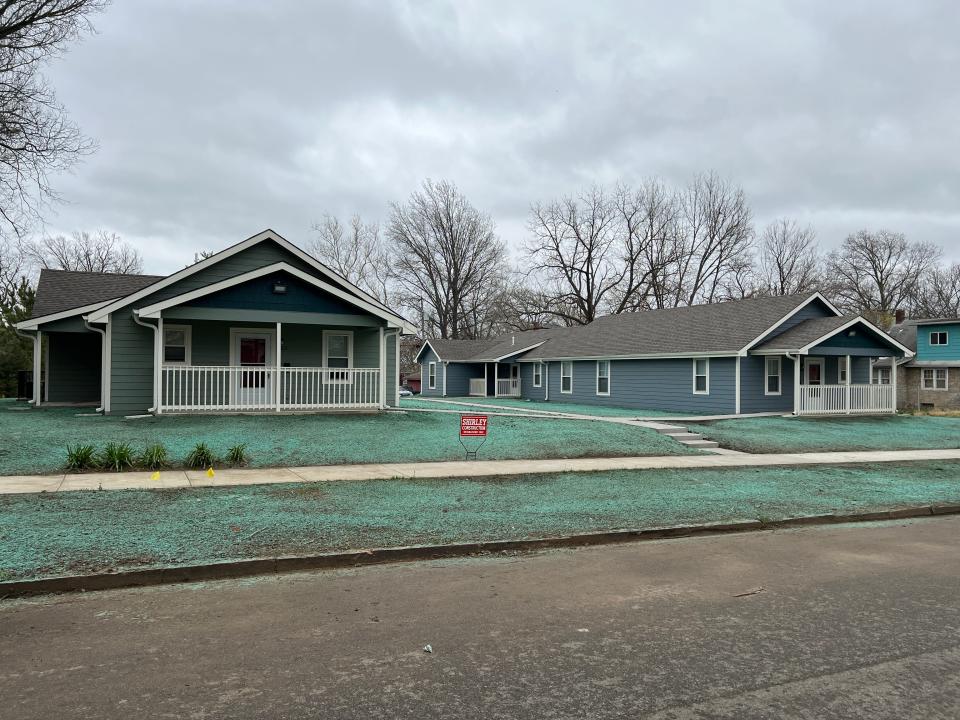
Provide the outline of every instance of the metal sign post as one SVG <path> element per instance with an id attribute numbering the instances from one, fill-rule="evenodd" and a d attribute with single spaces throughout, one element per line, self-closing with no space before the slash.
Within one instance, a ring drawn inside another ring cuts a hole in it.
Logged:
<path id="1" fill-rule="evenodd" d="M 459 441 L 465 451 L 467 460 L 475 460 L 478 452 L 485 443 L 487 438 L 488 417 L 485 415 L 460 415 L 460 426 Z M 463 438 L 482 438 L 480 444 L 472 448 L 465 444 Z"/>

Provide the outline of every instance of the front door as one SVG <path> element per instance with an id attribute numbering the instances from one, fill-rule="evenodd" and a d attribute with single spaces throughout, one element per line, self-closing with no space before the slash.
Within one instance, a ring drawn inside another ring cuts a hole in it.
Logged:
<path id="1" fill-rule="evenodd" d="M 246 407 L 266 406 L 273 402 L 273 379 L 272 374 L 274 337 L 271 333 L 239 332 L 234 335 L 234 363 L 240 368 L 235 375 L 234 390 L 235 396 L 234 403 Z"/>
<path id="2" fill-rule="evenodd" d="M 818 386 L 823 384 L 823 362 L 822 358 L 807 358 L 806 363 L 806 385 Z"/>

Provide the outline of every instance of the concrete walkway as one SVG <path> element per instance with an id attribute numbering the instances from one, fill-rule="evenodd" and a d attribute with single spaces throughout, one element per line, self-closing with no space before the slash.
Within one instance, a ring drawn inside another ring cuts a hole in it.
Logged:
<path id="1" fill-rule="evenodd" d="M 96 473 L 0 477 L 0 494 L 77 491 L 81 490 L 148 489 L 385 479 L 430 478 L 445 478 L 618 470 L 791 466 L 837 464 L 960 460 L 960 449 L 930 449 L 926 450 L 836 452 L 778 454 L 721 454 L 676 456 L 524 460 L 494 460 L 323 466 L 263 469 L 250 468 L 217 470 L 212 478 L 204 471 L 166 470 L 155 481 L 151 472 Z"/>

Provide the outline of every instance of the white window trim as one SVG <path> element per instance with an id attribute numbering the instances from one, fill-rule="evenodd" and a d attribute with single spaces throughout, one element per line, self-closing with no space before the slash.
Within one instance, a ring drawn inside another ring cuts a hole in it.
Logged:
<path id="1" fill-rule="evenodd" d="M 692 358 L 692 390 L 694 395 L 710 395 L 710 357 L 705 358 Z M 697 390 L 697 362 L 704 362 L 706 366 L 705 376 L 706 380 L 706 386 L 705 390 Z"/>
<path id="2" fill-rule="evenodd" d="M 324 374 L 324 382 L 330 384 L 352 384 L 354 375 L 352 372 L 347 372 L 343 378 L 338 378 L 333 376 L 333 371 L 340 369 L 352 369 L 354 366 L 354 334 L 352 330 L 322 330 L 322 367 L 329 368 L 328 362 L 329 358 L 329 336 L 347 336 L 347 359 L 348 363 L 346 368 L 334 368 Z"/>
<path id="3" fill-rule="evenodd" d="M 542 388 L 542 382 L 543 364 L 538 362 L 533 364 L 532 377 L 532 386 L 535 388 Z"/>
<path id="4" fill-rule="evenodd" d="M 887 384 L 891 384 L 890 379 L 890 375 L 892 371 L 890 367 L 877 367 L 871 366 L 871 384 L 882 385 Z M 881 382 L 880 376 L 884 371 L 887 371 L 888 375 L 888 382 L 885 383 Z"/>
<path id="5" fill-rule="evenodd" d="M 923 390 L 939 392 L 943 392 L 949 390 L 949 368 L 922 368 L 921 373 L 921 386 Z M 944 375 L 944 387 L 937 387 L 936 384 L 938 371 L 943 371 Z M 933 373 L 933 385 L 929 387 L 926 384 L 926 375 L 927 369 Z"/>
<path id="6" fill-rule="evenodd" d="M 573 361 L 561 361 L 560 376 L 560 390 L 561 394 L 572 394 L 573 390 Z M 570 386 L 568 390 L 563 390 L 563 381 L 565 377 L 569 377 L 570 379 Z M 570 369 L 569 376 L 564 375 L 564 365 L 568 365 Z"/>
<path id="7" fill-rule="evenodd" d="M 766 356 L 764 370 L 764 392 L 765 396 L 781 396 L 783 383 L 782 370 L 782 358 L 779 356 Z M 777 387 L 777 391 L 769 391 L 769 378 L 773 376 L 769 371 L 769 363 L 774 359 L 777 364 L 777 369 L 776 376 L 778 380 Z"/>
<path id="8" fill-rule="evenodd" d="M 436 369 L 437 363 L 434 361 L 430 361 L 428 364 L 428 389 L 435 390 L 436 388 L 436 384 L 437 374 Z"/>
<path id="9" fill-rule="evenodd" d="M 844 385 L 846 381 L 843 374 L 846 369 L 846 356 L 838 356 L 837 361 L 837 385 Z M 852 367 L 852 361 L 851 364 Z"/>
<path id="10" fill-rule="evenodd" d="M 192 326 L 186 325 L 164 324 L 163 331 L 164 332 L 162 353 L 163 365 L 192 366 Z M 173 361 L 167 361 L 165 358 L 166 355 L 165 350 L 167 346 L 165 334 L 169 330 L 176 330 L 183 331 L 185 336 L 185 359 L 183 362 Z"/>
<path id="11" fill-rule="evenodd" d="M 596 396 L 610 396 L 611 380 L 611 364 L 609 360 L 596 360 Z M 607 363 L 607 373 L 606 377 L 607 381 L 607 392 L 601 392 L 599 388 L 600 373 L 599 372 L 601 363 Z"/>
<path id="12" fill-rule="evenodd" d="M 949 335 L 948 331 L 929 331 L 929 342 L 930 346 L 942 347 L 948 345 L 949 345 Z M 940 335 L 944 335 L 944 343 L 934 343 L 932 338 L 936 335 Z"/>

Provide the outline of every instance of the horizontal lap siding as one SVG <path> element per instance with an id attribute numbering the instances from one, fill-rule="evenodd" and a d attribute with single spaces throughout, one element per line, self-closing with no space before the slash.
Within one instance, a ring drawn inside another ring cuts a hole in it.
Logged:
<path id="1" fill-rule="evenodd" d="M 560 362 L 551 362 L 549 370 L 549 397 L 551 401 L 629 407 L 676 412 L 698 412 L 718 414 L 727 414 L 735 412 L 735 358 L 710 358 L 710 395 L 697 395 L 693 394 L 693 371 L 692 358 L 674 359 L 626 360 L 611 360 L 611 392 L 609 396 L 597 396 L 596 391 L 596 361 L 573 361 L 573 393 L 565 394 L 560 392 Z"/>
<path id="2" fill-rule="evenodd" d="M 460 397 L 469 395 L 469 382 L 471 378 L 483 378 L 483 364 L 451 363 L 445 367 L 446 377 L 446 395 L 449 397 Z M 438 389 L 442 391 L 442 386 Z"/>
<path id="3" fill-rule="evenodd" d="M 436 354 L 428 347 L 423 353 L 421 360 L 421 395 L 438 397 L 442 395 L 443 387 L 443 366 L 437 359 Z M 435 388 L 429 389 L 429 362 L 436 362 L 436 375 Z"/>
<path id="4" fill-rule="evenodd" d="M 520 363 L 521 393 L 522 397 L 528 399 L 541 401 L 545 399 L 546 383 L 546 370 L 544 365 L 541 374 L 541 387 L 534 387 L 533 383 L 534 367 L 537 363 Z"/>
<path id="5" fill-rule="evenodd" d="M 809 319 L 815 319 L 827 317 L 835 317 L 836 313 L 832 312 L 828 307 L 818 300 L 814 300 L 761 338 L 756 345 L 758 345 L 776 336 Z"/>
<path id="6" fill-rule="evenodd" d="M 765 358 L 761 356 L 748 356 L 741 359 L 741 412 L 745 413 L 766 412 L 792 412 L 794 399 L 794 361 L 781 356 L 781 395 L 765 395 L 766 379 Z"/>
<path id="7" fill-rule="evenodd" d="M 62 333 L 52 333 L 48 336 L 49 350 L 49 365 L 47 369 L 47 399 L 51 402 L 88 402 L 100 400 L 101 373 L 101 335 L 89 331 L 85 333 L 66 332 Z"/>
<path id="8" fill-rule="evenodd" d="M 112 414 L 136 414 L 145 412 L 153 405 L 153 369 L 154 331 L 136 324 L 133 319 L 131 310 L 127 308 L 111 314 L 111 384 L 110 389 Z"/>
<path id="9" fill-rule="evenodd" d="M 394 406 L 398 405 L 397 393 L 399 385 L 399 379 L 396 365 L 398 333 L 388 333 L 385 338 L 386 348 L 386 380 L 385 384 L 386 392 L 385 403 L 389 406 Z"/>

